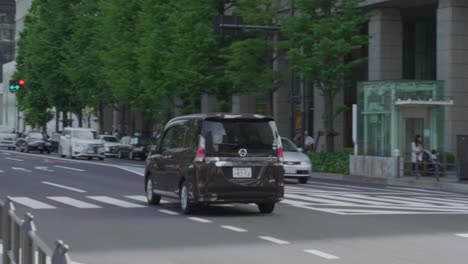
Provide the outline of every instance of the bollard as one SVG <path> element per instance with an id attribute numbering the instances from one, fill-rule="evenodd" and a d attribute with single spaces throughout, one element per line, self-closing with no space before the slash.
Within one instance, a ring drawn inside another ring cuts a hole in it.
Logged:
<path id="1" fill-rule="evenodd" d="M 7 197 L 3 209 L 3 216 L 2 214 L 3 220 L 3 251 L 2 260 L 3 264 L 11 264 L 11 261 L 9 257 L 9 253 L 11 249 L 11 231 L 12 221 L 10 215 L 11 212 L 14 212 L 15 209 L 10 197 Z"/>
<path id="2" fill-rule="evenodd" d="M 68 245 L 64 244 L 62 240 L 57 240 L 56 242 L 56 246 L 51 259 L 51 264 L 67 264 L 71 263 L 71 262 L 68 255 L 69 247 Z"/>
<path id="3" fill-rule="evenodd" d="M 34 225 L 33 218 L 34 218 L 32 214 L 28 213 L 26 213 L 24 222 L 23 223 L 21 227 L 22 235 L 21 243 L 22 242 L 21 248 L 22 250 L 21 254 L 22 258 L 22 264 L 32 264 L 34 260 L 34 256 L 33 243 L 30 234 L 30 232 L 35 232 L 36 230 L 35 223 Z"/>

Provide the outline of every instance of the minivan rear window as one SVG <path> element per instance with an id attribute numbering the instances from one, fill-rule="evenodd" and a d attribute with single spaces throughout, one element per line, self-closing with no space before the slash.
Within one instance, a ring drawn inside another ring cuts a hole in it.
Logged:
<path id="1" fill-rule="evenodd" d="M 202 135 L 205 139 L 206 156 L 238 156 L 239 149 L 246 149 L 249 156 L 277 156 L 277 143 L 278 133 L 275 123 L 269 119 L 262 120 L 256 119 L 221 119 L 217 120 L 207 120 L 203 122 L 202 129 Z"/>

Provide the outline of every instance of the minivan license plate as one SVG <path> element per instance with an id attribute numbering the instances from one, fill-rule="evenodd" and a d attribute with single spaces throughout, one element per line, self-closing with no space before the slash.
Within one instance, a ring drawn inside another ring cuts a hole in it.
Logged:
<path id="1" fill-rule="evenodd" d="M 233 178 L 251 178 L 252 176 L 251 168 L 233 168 Z"/>

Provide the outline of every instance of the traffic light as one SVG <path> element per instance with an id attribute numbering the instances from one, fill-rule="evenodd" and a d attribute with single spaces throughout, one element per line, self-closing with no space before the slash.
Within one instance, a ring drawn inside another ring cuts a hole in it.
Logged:
<path id="1" fill-rule="evenodd" d="M 16 93 L 14 92 L 18 91 L 24 87 L 25 83 L 25 81 L 21 79 L 19 80 L 10 80 L 9 87 L 9 91 L 12 93 Z"/>

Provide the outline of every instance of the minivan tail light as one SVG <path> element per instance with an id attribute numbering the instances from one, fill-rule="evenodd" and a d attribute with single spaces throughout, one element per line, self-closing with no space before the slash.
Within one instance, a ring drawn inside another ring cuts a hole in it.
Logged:
<path id="1" fill-rule="evenodd" d="M 198 149 L 196 155 L 195 161 L 198 162 L 203 162 L 205 159 L 206 154 L 205 153 L 205 140 L 203 136 L 200 136 L 199 144 Z"/>
<path id="2" fill-rule="evenodd" d="M 281 140 L 281 137 L 278 137 L 277 143 L 278 145 L 278 157 L 280 162 L 284 162 L 284 153 Z"/>

